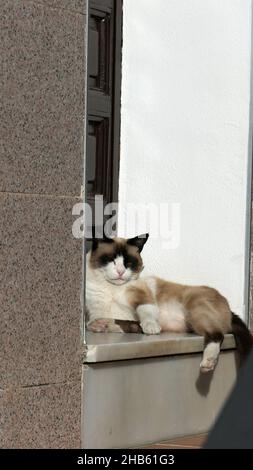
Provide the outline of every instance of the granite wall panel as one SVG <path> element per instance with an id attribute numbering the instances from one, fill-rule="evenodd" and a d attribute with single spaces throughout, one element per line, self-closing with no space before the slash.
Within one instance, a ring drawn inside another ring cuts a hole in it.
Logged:
<path id="1" fill-rule="evenodd" d="M 82 278 L 82 242 L 72 236 L 72 208 L 78 199 L 0 194 L 0 226 L 5 228 L 1 241 L 0 260 L 0 294 L 1 316 L 3 323 L 2 333 L 3 337 L 0 343 L 0 363 L 1 379 L 0 388 L 16 385 L 26 385 L 55 382 L 75 379 L 79 373 L 82 352 L 81 333 L 81 316 L 80 293 Z"/>
<path id="2" fill-rule="evenodd" d="M 85 52 L 86 2 L 81 0 L 2 0 L 0 4 L 0 52 L 1 56 L 0 89 L 0 300 L 1 309 L 0 326 L 0 446 L 7 448 L 68 448 L 80 446 L 81 426 L 81 370 L 83 355 L 81 287 L 83 282 L 83 243 L 72 236 L 72 206 L 81 200 L 81 188 L 83 184 L 85 91 L 85 77 L 86 63 Z"/>
<path id="3" fill-rule="evenodd" d="M 0 191 L 77 196 L 81 194 L 81 186 L 83 182 L 84 112 L 84 82 L 85 72 L 84 53 L 85 15 L 73 14 L 66 10 L 50 9 L 34 2 L 3 0 L 0 11 L 0 50 L 1 60 L 0 83 L 0 133 L 1 137 L 0 156 L 1 165 L 0 178 Z"/>
<path id="4" fill-rule="evenodd" d="M 2 428 L 4 432 L 0 433 L 0 447 L 5 448 L 80 448 L 81 392 L 80 381 L 57 384 L 52 384 L 40 386 L 28 387 L 6 390 L 2 397 L 2 407 L 4 410 L 2 421 Z"/>

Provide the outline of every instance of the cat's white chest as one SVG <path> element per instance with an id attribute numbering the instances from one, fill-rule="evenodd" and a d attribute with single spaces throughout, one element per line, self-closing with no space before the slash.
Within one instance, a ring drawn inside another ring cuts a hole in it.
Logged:
<path id="1" fill-rule="evenodd" d="M 105 281 L 98 283 L 97 280 L 91 277 L 87 279 L 86 288 L 86 303 L 89 313 L 89 317 L 91 321 L 101 318 L 105 318 L 123 320 L 128 320 L 132 321 L 136 319 L 134 311 L 129 306 L 126 301 L 125 292 L 125 286 L 116 286 Z"/>

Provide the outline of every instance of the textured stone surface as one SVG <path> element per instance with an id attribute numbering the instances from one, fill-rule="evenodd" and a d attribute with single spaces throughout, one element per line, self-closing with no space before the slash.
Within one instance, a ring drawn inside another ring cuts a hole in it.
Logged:
<path id="1" fill-rule="evenodd" d="M 64 9 L 77 12 L 85 14 L 86 10 L 86 4 L 87 4 L 86 0 L 34 0 L 35 3 L 46 5 L 51 7 L 56 8 Z"/>
<path id="2" fill-rule="evenodd" d="M 10 448 L 63 448 L 80 447 L 81 424 L 81 367 L 83 354 L 82 331 L 82 308 L 80 302 L 82 278 L 82 242 L 74 239 L 72 235 L 72 205 L 78 201 L 83 180 L 84 127 L 85 33 L 85 0 L 0 0 L 0 52 L 1 56 L 0 85 L 0 259 L 0 446 Z"/>
<path id="3" fill-rule="evenodd" d="M 0 191 L 72 195 L 80 195 L 81 187 L 83 181 L 84 85 L 85 72 L 84 68 L 84 38 L 85 16 L 65 10 L 49 8 L 41 4 L 27 1 L 2 0 L 0 8 L 0 50 L 1 60 L 0 83 L 0 132 L 1 136 L 0 157 L 1 162 L 0 181 Z"/>
<path id="4" fill-rule="evenodd" d="M 7 418 L 6 407 L 6 393 L 4 390 L 0 389 L 0 448 L 4 447 L 3 446 L 4 437 L 6 425 Z"/>
<path id="5" fill-rule="evenodd" d="M 5 412 L 1 419 L 0 447 L 5 448 L 76 448 L 80 447 L 81 394 L 81 381 L 58 384 L 52 384 L 43 386 L 12 389 L 7 389 L 2 395 L 2 406 Z"/>
<path id="6" fill-rule="evenodd" d="M 20 195 L 2 195 L 0 197 L 0 224 L 1 228 L 0 273 L 1 336 L 0 343 L 0 389 L 15 384 L 19 386 L 42 384 L 76 379 L 79 374 L 82 353 L 81 336 L 81 317 L 80 294 L 82 278 L 82 242 L 72 237 L 72 207 L 77 199 L 44 197 L 35 197 Z"/>

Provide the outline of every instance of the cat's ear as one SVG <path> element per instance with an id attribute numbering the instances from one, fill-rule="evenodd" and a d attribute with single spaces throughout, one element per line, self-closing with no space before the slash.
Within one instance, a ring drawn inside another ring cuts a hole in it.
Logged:
<path id="1" fill-rule="evenodd" d="M 149 234 L 147 233 L 145 234 L 143 234 L 130 239 L 127 239 L 127 244 L 134 246 L 135 246 L 138 248 L 139 252 L 141 252 L 144 246 L 144 245 L 147 241 L 149 237 Z"/>
<path id="2" fill-rule="evenodd" d="M 92 251 L 94 251 L 99 247 L 97 246 L 101 243 L 111 243 L 109 244 L 113 243 L 113 239 L 109 238 L 104 235 L 103 238 L 97 238 L 93 237 L 92 242 Z"/>

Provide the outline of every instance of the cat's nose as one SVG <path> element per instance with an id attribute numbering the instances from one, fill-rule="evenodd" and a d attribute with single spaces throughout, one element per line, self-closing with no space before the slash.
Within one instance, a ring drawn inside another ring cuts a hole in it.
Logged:
<path id="1" fill-rule="evenodd" d="M 117 268 L 117 272 L 119 276 L 122 276 L 124 274 L 125 270 L 125 268 Z"/>

